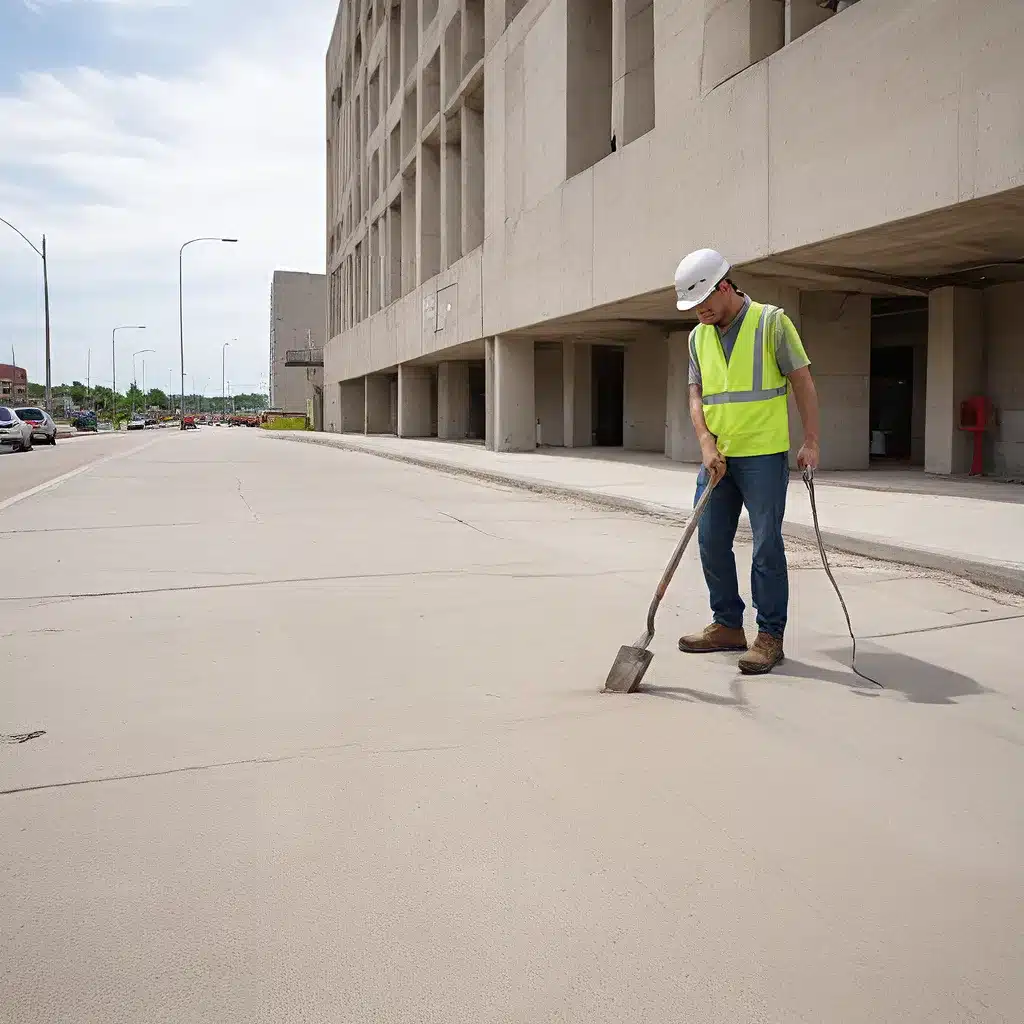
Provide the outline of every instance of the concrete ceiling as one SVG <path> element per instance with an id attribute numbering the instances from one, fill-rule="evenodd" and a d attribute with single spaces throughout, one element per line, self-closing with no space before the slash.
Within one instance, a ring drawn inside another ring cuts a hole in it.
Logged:
<path id="1" fill-rule="evenodd" d="M 829 280 L 860 281 L 873 290 L 886 287 L 922 293 L 947 283 L 984 287 L 1004 280 L 1024 280 L 1024 187 L 912 218 L 891 222 L 864 231 L 780 253 L 744 266 L 746 272 L 811 283 L 822 288 Z"/>

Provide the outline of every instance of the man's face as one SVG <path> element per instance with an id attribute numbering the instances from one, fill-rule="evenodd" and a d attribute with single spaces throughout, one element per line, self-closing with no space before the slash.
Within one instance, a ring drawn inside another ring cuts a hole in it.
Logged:
<path id="1" fill-rule="evenodd" d="M 720 283 L 707 299 L 695 307 L 695 311 L 701 323 L 707 325 L 721 325 L 728 316 L 730 307 L 729 296 Z"/>

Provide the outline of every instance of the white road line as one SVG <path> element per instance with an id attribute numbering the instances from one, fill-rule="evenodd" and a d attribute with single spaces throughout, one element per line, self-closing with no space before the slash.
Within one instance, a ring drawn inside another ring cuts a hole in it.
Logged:
<path id="1" fill-rule="evenodd" d="M 168 438 L 160 437 L 127 451 L 119 452 L 102 457 L 36 486 L 12 496 L 0 502 L 0 512 L 4 511 L 10 507 L 39 493 L 52 489 L 69 480 L 111 461 L 127 457 L 142 451 Z"/>

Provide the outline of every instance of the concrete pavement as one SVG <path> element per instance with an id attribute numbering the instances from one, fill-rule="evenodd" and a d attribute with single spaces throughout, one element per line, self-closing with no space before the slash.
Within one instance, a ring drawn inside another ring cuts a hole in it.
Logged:
<path id="1" fill-rule="evenodd" d="M 10 498 L 102 458 L 138 447 L 143 436 L 147 442 L 151 437 L 147 434 L 109 434 L 83 434 L 66 443 L 59 439 L 56 446 L 34 444 L 31 452 L 15 453 L 8 447 L 0 447 L 0 504 Z"/>
<path id="2" fill-rule="evenodd" d="M 144 449 L 106 462 L 0 511 L 0 550 L 5 564 L 1 733 L 47 732 L 27 744 L 0 744 L 0 1022 L 574 1021 L 999 1021 L 1015 1019 L 1024 994 L 1020 920 L 1024 685 L 1017 655 L 1024 602 L 950 579 L 841 555 L 835 564 L 862 639 L 862 666 L 887 684 L 877 692 L 850 674 L 842 617 L 811 550 L 793 547 L 793 614 L 784 669 L 765 680 L 741 679 L 731 658 L 690 659 L 674 651 L 674 637 L 707 617 L 695 551 L 688 552 L 662 614 L 646 691 L 631 698 L 597 693 L 618 644 L 634 640 L 676 530 L 651 518 L 548 498 L 321 446 L 277 444 L 255 431 L 205 430 L 160 435 Z"/>
<path id="3" fill-rule="evenodd" d="M 869 473 L 821 473 L 817 481 L 822 531 L 829 545 L 853 553 L 961 575 L 976 582 L 1024 594 L 1024 485 L 987 481 L 944 480 L 911 473 L 897 474 L 884 471 Z M 393 459 L 550 493 L 596 501 L 618 507 L 685 517 L 691 509 L 698 467 L 643 453 L 603 449 L 542 449 L 532 453 L 493 453 L 477 445 L 355 434 L 276 434 L 276 438 L 340 446 Z M 786 535 L 795 540 L 814 541 L 809 505 L 800 475 L 793 473 L 786 517 Z"/>

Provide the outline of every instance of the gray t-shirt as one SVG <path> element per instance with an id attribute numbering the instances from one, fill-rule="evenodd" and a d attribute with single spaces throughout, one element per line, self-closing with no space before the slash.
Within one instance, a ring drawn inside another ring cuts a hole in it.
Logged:
<path id="1" fill-rule="evenodd" d="M 790 318 L 783 311 L 778 319 L 779 329 L 775 331 L 771 340 L 776 361 L 781 373 L 786 376 L 797 370 L 810 364 L 798 333 Z M 725 330 L 716 327 L 727 363 L 729 361 L 741 328 L 743 320 L 751 304 L 750 296 L 744 296 L 743 308 Z M 695 336 L 692 330 L 689 339 L 689 361 L 688 384 L 702 386 L 702 377 L 695 350 Z"/>

